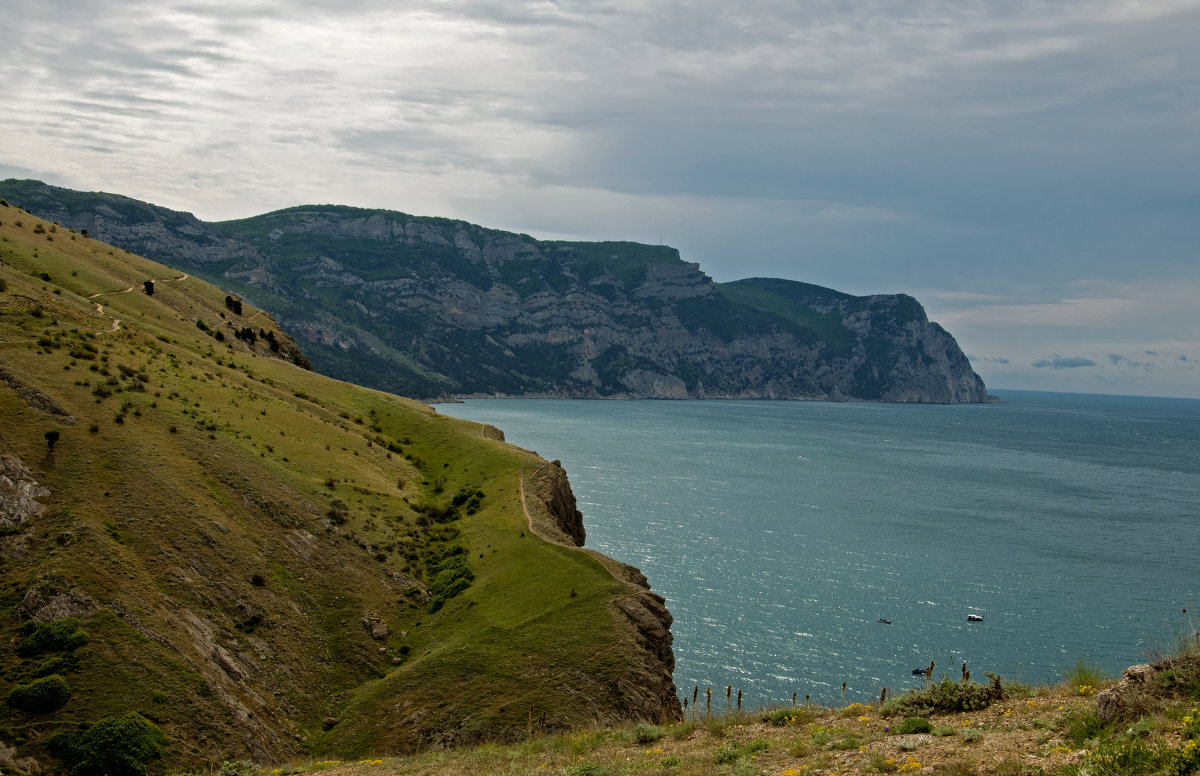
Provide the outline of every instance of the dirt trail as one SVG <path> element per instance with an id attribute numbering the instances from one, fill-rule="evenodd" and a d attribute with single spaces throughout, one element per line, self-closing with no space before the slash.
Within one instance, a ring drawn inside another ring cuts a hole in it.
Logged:
<path id="1" fill-rule="evenodd" d="M 102 295 L 110 295 L 130 293 L 137 287 L 137 283 L 126 288 L 120 290 L 109 292 L 98 292 L 87 297 L 88 300 L 93 300 Z M 161 278 L 156 278 L 151 282 L 179 282 L 185 280 L 189 277 L 185 272 L 177 277 Z M 113 318 L 113 320 L 111 328 L 103 331 L 110 332 L 114 332 L 120 330 L 120 319 Z M 99 302 L 96 303 L 96 313 L 100 315 L 104 315 L 104 308 Z"/>

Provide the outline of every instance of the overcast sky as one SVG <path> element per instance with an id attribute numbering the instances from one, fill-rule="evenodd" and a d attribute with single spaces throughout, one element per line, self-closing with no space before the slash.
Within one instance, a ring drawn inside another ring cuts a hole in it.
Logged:
<path id="1" fill-rule="evenodd" d="M 911 292 L 955 336 L 990 387 L 1200 397 L 1200 0 L 747 0 L 544 2 L 461 0 L 59 1 L 5 0 L 0 38 L 0 177 L 31 177 L 74 188 L 116 192 L 220 221 L 305 203 L 351 204 L 457 218 L 541 237 L 667 243 L 720 282 L 757 275 L 799 279 L 852 293 Z"/>

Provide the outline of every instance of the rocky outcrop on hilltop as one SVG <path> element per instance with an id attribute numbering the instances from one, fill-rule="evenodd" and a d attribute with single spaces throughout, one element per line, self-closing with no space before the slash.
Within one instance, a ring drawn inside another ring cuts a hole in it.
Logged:
<path id="1" fill-rule="evenodd" d="M 42 215 L 148 257 L 180 267 L 240 293 L 269 311 L 301 344 L 317 371 L 364 385 L 424 399 L 454 395 L 589 398 L 757 398 L 959 403 L 988 401 L 987 390 L 950 334 L 929 320 L 918 301 L 903 294 L 860 297 L 793 281 L 761 278 L 718 284 L 671 248 L 630 243 L 551 242 L 446 219 L 416 217 L 396 212 L 329 206 L 298 207 L 235 222 L 204 223 L 193 216 L 114 195 L 73 192 L 32 181 L 4 181 L 0 194 Z"/>

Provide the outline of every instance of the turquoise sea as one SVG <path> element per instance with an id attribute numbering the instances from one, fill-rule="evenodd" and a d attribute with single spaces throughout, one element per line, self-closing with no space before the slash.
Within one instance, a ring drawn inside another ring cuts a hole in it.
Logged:
<path id="1" fill-rule="evenodd" d="M 818 702 L 840 702 L 844 681 L 847 700 L 863 700 L 919 684 L 911 669 L 936 661 L 935 676 L 958 676 L 963 661 L 980 681 L 986 671 L 1027 681 L 1055 681 L 1081 658 L 1117 673 L 1181 630 L 1200 604 L 1200 401 L 994 390 L 1005 403 L 985 405 L 904 405 L 767 401 L 620 401 L 476 400 L 437 407 L 445 414 L 491 423 L 504 430 L 508 441 L 563 462 L 584 516 L 589 546 L 642 569 L 675 616 L 676 683 L 680 691 L 733 684 L 751 707 L 790 701 L 794 692 Z"/>

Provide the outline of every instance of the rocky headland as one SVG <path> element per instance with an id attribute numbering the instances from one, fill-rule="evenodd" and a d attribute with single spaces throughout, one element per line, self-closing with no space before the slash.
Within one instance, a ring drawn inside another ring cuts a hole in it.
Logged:
<path id="1" fill-rule="evenodd" d="M 262 306 L 299 342 L 318 372 L 367 386 L 424 399 L 463 396 L 602 398 L 748 398 L 951 403 L 988 401 L 985 386 L 949 332 L 930 320 L 917 300 L 901 293 L 859 297 L 796 281 L 756 278 L 718 284 L 672 248 L 623 242 L 598 243 L 546 241 L 454 220 L 338 206 L 296 207 L 243 220 L 215 223 L 115 194 L 77 192 L 34 181 L 0 181 L 0 194 L 41 216 L 205 278 Z"/>

